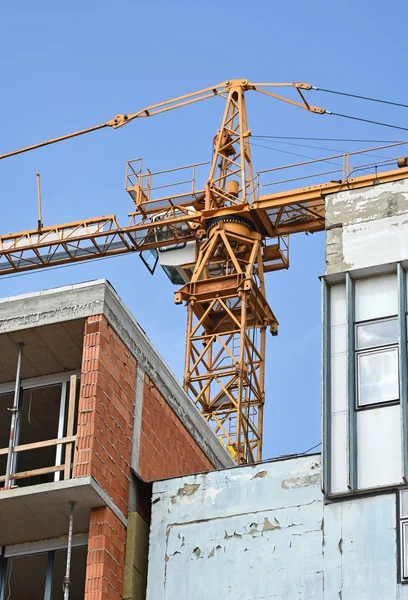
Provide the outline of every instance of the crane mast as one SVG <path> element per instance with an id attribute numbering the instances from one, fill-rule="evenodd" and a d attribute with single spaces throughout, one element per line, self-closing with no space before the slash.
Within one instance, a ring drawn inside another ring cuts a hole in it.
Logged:
<path id="1" fill-rule="evenodd" d="M 215 138 L 215 147 L 209 177 L 205 187 L 205 203 L 202 225 L 206 231 L 205 242 L 200 244 L 196 264 L 190 281 L 176 295 L 176 302 L 185 302 L 187 306 L 187 326 L 184 386 L 238 463 L 258 461 L 262 455 L 262 430 L 265 395 L 265 339 L 267 327 L 276 335 L 278 323 L 266 301 L 262 251 L 262 237 L 257 230 L 248 210 L 255 200 L 254 183 L 245 100 L 245 82 L 235 82 L 229 89 L 222 124 Z M 282 261 L 282 268 L 289 264 Z"/>
<path id="2" fill-rule="evenodd" d="M 243 79 L 230 81 L 148 107 L 130 115 L 119 115 L 103 124 L 1 155 L 0 160 L 107 127 L 117 129 L 138 118 L 148 117 L 216 96 L 224 98 L 225 108 L 220 128 L 214 138 L 214 152 L 204 185 L 197 184 L 197 170 L 208 166 L 204 163 L 158 173 L 143 172 L 141 159 L 127 162 L 126 189 L 135 204 L 128 226 L 121 226 L 114 214 L 45 228 L 40 219 L 36 229 L 0 236 L 0 276 L 87 260 L 136 252 L 143 257 L 151 251 L 154 256 L 153 272 L 160 258 L 171 255 L 179 257 L 177 277 L 173 282 L 183 286 L 175 293 L 175 303 L 186 303 L 187 322 L 184 387 L 237 463 L 259 461 L 262 457 L 263 414 L 265 399 L 265 351 L 267 330 L 277 336 L 278 322 L 266 299 L 265 273 L 289 267 L 289 235 L 299 232 L 311 233 L 325 230 L 325 194 L 408 177 L 407 160 L 397 162 L 399 169 L 380 171 L 377 163 L 369 163 L 364 175 L 352 178 L 350 154 L 300 163 L 289 168 L 327 161 L 331 165 L 334 159 L 344 159 L 340 178 L 305 187 L 263 194 L 259 176 L 253 172 L 245 99 L 246 91 L 254 91 L 318 114 L 325 114 L 325 109 L 309 106 L 303 91 L 312 89 L 311 84 L 251 83 Z M 183 189 L 154 184 L 154 178 L 175 171 L 184 173 L 190 172 L 189 189 L 185 188 L 186 180 L 182 178 Z M 300 96 L 300 102 L 272 93 L 270 87 L 293 87 Z M 267 170 L 275 177 L 279 167 Z M 332 169 L 321 176 L 340 172 Z M 390 160 L 385 160 L 384 165 L 389 170 Z"/>

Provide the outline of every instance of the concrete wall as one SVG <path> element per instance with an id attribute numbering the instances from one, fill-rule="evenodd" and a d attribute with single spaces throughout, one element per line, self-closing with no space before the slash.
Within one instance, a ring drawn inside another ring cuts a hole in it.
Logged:
<path id="1" fill-rule="evenodd" d="M 357 497 L 325 505 L 320 488 L 320 456 L 313 455 L 156 482 L 153 488 L 152 520 L 150 544 L 147 600 L 212 600 L 216 598 L 239 600 L 283 599 L 288 600 L 389 600 L 408 597 L 408 587 L 397 583 L 396 492 L 369 497 Z"/>
<path id="2" fill-rule="evenodd" d="M 343 191 L 326 197 L 326 273 L 329 274 L 397 262 L 408 258 L 408 179 L 355 190 Z"/>

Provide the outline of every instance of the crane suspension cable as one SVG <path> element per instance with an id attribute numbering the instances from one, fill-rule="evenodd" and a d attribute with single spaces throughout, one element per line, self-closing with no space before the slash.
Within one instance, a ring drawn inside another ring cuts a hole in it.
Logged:
<path id="1" fill-rule="evenodd" d="M 0 156 L 0 160 L 43 147 L 69 139 L 83 135 L 110 126 L 109 122 L 98 125 L 82 130 L 42 142 L 20 149 L 9 152 Z"/>
<path id="2" fill-rule="evenodd" d="M 300 144 L 292 142 L 286 142 L 279 140 L 275 139 L 273 143 L 278 144 L 289 146 L 303 147 L 308 148 L 313 150 L 317 150 L 335 152 L 348 154 L 350 152 L 343 149 L 337 149 L 307 144 Z M 369 155 L 379 158 L 383 158 L 387 159 L 388 157 L 377 155 L 370 153 Z"/>
<path id="3" fill-rule="evenodd" d="M 391 128 L 400 130 L 404 131 L 408 131 L 408 128 L 395 125 L 387 123 L 381 122 L 376 121 L 353 116 L 334 112 L 330 111 L 326 111 L 326 114 L 340 117 L 353 120 L 359 121 Z"/>
<path id="4" fill-rule="evenodd" d="M 259 135 L 252 134 L 251 137 L 253 139 L 269 138 L 270 139 L 294 140 L 315 141 L 327 141 L 342 142 L 365 143 L 397 143 L 405 141 L 403 140 L 393 140 L 359 139 L 336 138 L 314 137 L 283 136 Z"/>
<path id="5" fill-rule="evenodd" d="M 373 102 L 379 103 L 396 106 L 406 108 L 408 108 L 407 104 L 400 103 L 392 101 L 385 100 L 369 97 L 338 91 L 321 88 L 312 86 L 312 89 L 316 91 L 321 91 L 327 93 L 333 94 L 360 99 Z"/>

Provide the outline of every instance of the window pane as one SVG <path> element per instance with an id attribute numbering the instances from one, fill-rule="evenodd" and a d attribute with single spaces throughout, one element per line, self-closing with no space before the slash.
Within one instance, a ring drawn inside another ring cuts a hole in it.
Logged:
<path id="1" fill-rule="evenodd" d="M 357 349 L 386 345 L 398 342 L 398 323 L 396 318 L 377 322 L 358 325 L 356 327 L 356 345 Z"/>
<path id="2" fill-rule="evenodd" d="M 13 394 L 11 393 L 9 394 L 4 394 L 0 395 L 0 448 L 3 449 L 8 447 L 10 434 L 11 416 L 11 409 L 13 405 Z M 0 455 L 0 474 L 1 476 L 5 475 L 6 466 L 7 460 L 7 454 Z M 0 483 L 0 489 L 5 484 Z"/>
<path id="3" fill-rule="evenodd" d="M 80 599 L 84 598 L 85 588 L 85 582 L 87 555 L 87 547 L 72 548 L 70 578 L 71 582 L 70 587 L 70 599 Z M 60 550 L 55 553 L 52 584 L 52 600 L 63 600 L 64 597 L 62 585 L 66 570 L 67 550 Z"/>
<path id="4" fill-rule="evenodd" d="M 400 513 L 401 518 L 408 517 L 408 490 L 405 490 L 400 492 L 400 505 L 401 515 Z"/>
<path id="5" fill-rule="evenodd" d="M 408 522 L 407 524 L 406 522 L 402 524 L 402 541 L 403 545 L 402 552 L 402 568 L 403 572 L 402 574 L 404 579 L 408 578 Z"/>
<path id="6" fill-rule="evenodd" d="M 44 595 L 46 574 L 47 562 L 47 553 L 38 554 L 14 557 L 7 560 L 6 586 L 5 593 L 5 598 L 10 598 L 10 600 L 44 600 Z"/>
<path id="7" fill-rule="evenodd" d="M 394 347 L 393 349 L 363 354 L 358 354 L 358 403 L 360 406 L 390 401 L 399 399 L 398 368 L 398 351 Z"/>
<path id="8" fill-rule="evenodd" d="M 25 389 L 22 396 L 19 429 L 19 444 L 22 445 L 40 441 L 51 440 L 58 437 L 58 429 L 61 393 L 61 383 L 53 385 L 29 389 Z M 48 446 L 19 453 L 16 462 L 17 472 L 24 472 L 55 465 L 56 446 Z M 42 483 L 46 483 L 54 480 L 54 472 L 37 476 L 25 478 L 17 480 L 19 487 Z"/>

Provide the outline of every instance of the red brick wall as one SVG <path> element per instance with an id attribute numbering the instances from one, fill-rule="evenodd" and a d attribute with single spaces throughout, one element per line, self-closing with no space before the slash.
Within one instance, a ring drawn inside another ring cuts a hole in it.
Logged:
<path id="1" fill-rule="evenodd" d="M 78 419 L 76 448 L 74 460 L 74 477 L 92 475 L 112 499 L 125 516 L 127 515 L 130 478 L 130 469 L 136 376 L 136 360 L 102 315 L 88 317 L 85 327 Z"/>
<path id="2" fill-rule="evenodd" d="M 85 591 L 84 600 L 121 600 L 123 588 L 126 531 L 124 526 L 108 507 L 91 509 L 88 548 Z"/>
<path id="3" fill-rule="evenodd" d="M 141 478 L 146 481 L 188 474 L 205 470 L 210 470 L 214 468 L 188 431 L 166 402 L 163 397 L 148 377 L 146 375 L 144 385 L 144 392 L 140 441 L 139 467 L 138 472 Z"/>

